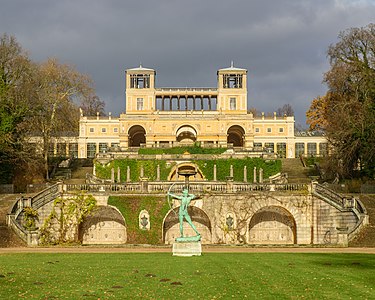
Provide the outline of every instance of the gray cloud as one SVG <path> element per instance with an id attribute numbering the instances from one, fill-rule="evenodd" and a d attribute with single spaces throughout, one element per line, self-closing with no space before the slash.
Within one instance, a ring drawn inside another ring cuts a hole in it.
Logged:
<path id="1" fill-rule="evenodd" d="M 0 24 L 1 31 L 14 35 L 35 60 L 41 61 L 54 56 L 63 62 L 75 65 L 79 71 L 89 74 L 95 82 L 97 93 L 106 103 L 106 110 L 118 114 L 124 110 L 124 70 L 142 64 L 157 71 L 157 86 L 216 86 L 216 71 L 220 68 L 229 66 L 232 59 L 236 66 L 249 69 L 249 106 L 253 106 L 262 111 L 273 111 L 287 102 L 293 105 L 298 122 L 305 123 L 305 112 L 314 97 L 325 93 L 325 87 L 322 83 L 323 74 L 329 67 L 326 56 L 327 47 L 336 41 L 339 32 L 350 27 L 364 26 L 373 21 L 375 6 L 372 1 L 326 0 L 293 0 L 275 1 L 259 0 L 255 1 L 239 0 L 226 1 L 216 0 L 187 0 L 102 1 L 98 0 L 62 1 L 32 0 L 1 1 Z"/>

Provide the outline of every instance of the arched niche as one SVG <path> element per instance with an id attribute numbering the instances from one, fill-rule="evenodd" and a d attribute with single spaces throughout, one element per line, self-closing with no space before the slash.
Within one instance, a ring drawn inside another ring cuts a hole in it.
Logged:
<path id="1" fill-rule="evenodd" d="M 122 215 L 115 207 L 109 206 L 98 206 L 85 218 L 84 222 L 80 224 L 79 229 L 79 240 L 82 241 L 82 244 L 122 244 L 126 243 L 127 237 L 126 224 L 124 219 Z"/>
<path id="2" fill-rule="evenodd" d="M 227 132 L 227 143 L 229 143 L 233 144 L 234 147 L 244 147 L 244 139 L 245 131 L 242 126 L 236 125 L 230 126 Z"/>
<path id="3" fill-rule="evenodd" d="M 190 163 L 180 163 L 172 168 L 168 176 L 168 180 L 171 181 L 181 181 L 186 180 L 184 176 L 178 174 L 179 171 L 185 173 L 191 172 L 195 171 L 197 173 L 193 176 L 190 176 L 189 179 L 190 181 L 201 180 L 205 180 L 204 176 L 202 172 L 196 164 Z"/>
<path id="4" fill-rule="evenodd" d="M 296 225 L 294 217 L 289 211 L 282 207 L 276 206 L 268 206 L 260 209 L 252 216 L 249 225 L 249 236 L 248 240 L 249 244 L 297 244 Z"/>
<path id="5" fill-rule="evenodd" d="M 201 235 L 201 239 L 203 244 L 207 244 L 211 243 L 212 229 L 211 222 L 209 218 L 205 212 L 201 209 L 197 207 L 193 206 L 189 206 L 188 211 L 193 223 L 196 227 L 198 231 Z M 171 244 L 175 242 L 175 238 L 180 237 L 179 224 L 179 220 L 178 215 L 179 207 L 176 207 L 168 212 L 163 222 L 163 240 L 165 244 Z M 187 222 L 184 219 L 184 226 L 183 228 L 184 232 L 184 236 L 195 236 L 196 234 Z"/>
<path id="6" fill-rule="evenodd" d="M 176 141 L 180 143 L 187 144 L 193 144 L 197 139 L 197 132 L 194 127 L 193 127 L 189 125 L 184 125 L 180 127 L 179 127 L 176 132 Z"/>
<path id="7" fill-rule="evenodd" d="M 138 125 L 133 125 L 135 126 L 130 127 L 128 131 L 128 141 L 129 147 L 140 147 L 141 144 L 145 144 L 146 142 L 146 132 L 144 128 L 142 126 Z"/>
<path id="8" fill-rule="evenodd" d="M 150 216 L 147 210 L 142 210 L 139 214 L 138 218 L 139 224 L 139 228 L 142 230 L 150 230 L 151 226 L 150 220 Z"/>

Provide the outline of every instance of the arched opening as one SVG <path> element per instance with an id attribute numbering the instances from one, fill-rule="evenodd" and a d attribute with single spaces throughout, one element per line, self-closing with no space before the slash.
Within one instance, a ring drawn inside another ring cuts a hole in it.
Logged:
<path id="1" fill-rule="evenodd" d="M 135 125 L 130 128 L 128 132 L 129 139 L 128 141 L 129 147 L 140 147 L 141 144 L 145 144 L 146 142 L 146 133 L 145 129 L 141 126 L 139 125 Z"/>
<path id="2" fill-rule="evenodd" d="M 181 181 L 186 180 L 184 176 L 178 174 L 179 171 L 183 173 L 195 172 L 197 173 L 193 176 L 189 176 L 189 181 L 204 180 L 204 177 L 202 172 L 198 167 L 198 166 L 192 163 L 182 163 L 173 167 L 168 176 L 168 180 L 171 181 Z"/>
<path id="3" fill-rule="evenodd" d="M 193 223 L 196 227 L 198 231 L 201 235 L 201 240 L 203 244 L 207 244 L 211 243 L 211 235 L 212 231 L 211 222 L 207 215 L 204 211 L 197 207 L 193 206 L 189 206 L 188 211 Z M 163 240 L 165 244 L 173 244 L 176 238 L 180 236 L 178 215 L 179 207 L 176 207 L 168 213 L 164 220 L 163 225 Z M 196 234 L 190 226 L 185 220 L 184 222 L 183 230 L 184 232 L 184 236 L 195 236 Z"/>
<path id="4" fill-rule="evenodd" d="M 244 145 L 244 137 L 245 133 L 244 129 L 240 126 L 238 125 L 234 125 L 230 127 L 227 132 L 227 143 L 233 144 L 234 147 L 243 147 Z"/>
<path id="5" fill-rule="evenodd" d="M 196 141 L 197 137 L 197 133 L 195 129 L 192 126 L 188 125 L 184 125 L 179 128 L 176 133 L 176 141 L 183 144 L 192 144 Z"/>
<path id="6" fill-rule="evenodd" d="M 270 206 L 259 209 L 253 216 L 250 221 L 249 228 L 249 244 L 297 244 L 296 227 L 295 219 L 292 214 L 284 208 L 277 206 Z"/>
<path id="7" fill-rule="evenodd" d="M 127 237 L 127 233 L 126 228 L 125 221 L 123 217 L 119 211 L 115 208 L 110 206 L 98 206 L 93 212 L 85 218 L 84 222 L 80 224 L 79 229 L 79 240 L 84 244 L 121 244 L 126 243 Z"/>

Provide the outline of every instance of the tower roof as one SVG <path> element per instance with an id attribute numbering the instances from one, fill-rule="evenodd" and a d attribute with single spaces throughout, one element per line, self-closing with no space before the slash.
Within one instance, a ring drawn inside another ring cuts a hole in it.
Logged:
<path id="1" fill-rule="evenodd" d="M 231 61 L 231 66 L 227 68 L 224 68 L 218 70 L 220 71 L 247 71 L 246 69 L 234 67 L 233 61 Z"/>
<path id="2" fill-rule="evenodd" d="M 152 72 L 156 71 L 154 69 L 146 68 L 143 67 L 141 63 L 139 66 L 140 67 L 135 68 L 127 69 L 127 71 L 154 71 Z"/>

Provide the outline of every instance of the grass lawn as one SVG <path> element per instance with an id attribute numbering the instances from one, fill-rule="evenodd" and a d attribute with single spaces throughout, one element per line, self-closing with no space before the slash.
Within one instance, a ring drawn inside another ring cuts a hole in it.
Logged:
<path id="1" fill-rule="evenodd" d="M 362 254 L 250 253 L 207 253 L 199 257 L 174 257 L 166 253 L 158 253 L 142 254 L 138 253 L 82 254 L 54 254 L 31 253 L 27 254 L 0 254 L 0 299 L 245 299 L 375 299 L 375 255 Z"/>

